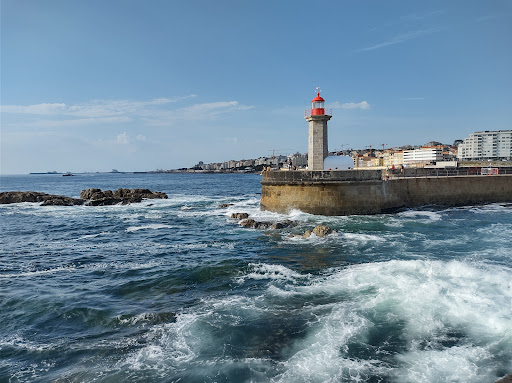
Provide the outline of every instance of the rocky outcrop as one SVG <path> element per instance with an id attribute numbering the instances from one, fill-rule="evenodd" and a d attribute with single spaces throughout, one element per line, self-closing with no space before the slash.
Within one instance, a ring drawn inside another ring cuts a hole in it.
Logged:
<path id="1" fill-rule="evenodd" d="M 53 195 L 39 192 L 29 191 L 9 191 L 5 192 L 0 192 L 0 204 L 8 204 L 26 202 L 43 202 L 42 206 L 63 206 L 82 205 L 85 201 L 82 199 L 77 199 L 69 197 L 57 195 Z"/>
<path id="2" fill-rule="evenodd" d="M 166 194 L 161 192 L 153 192 L 148 189 L 118 189 L 113 192 L 110 190 L 101 191 L 101 189 L 92 188 L 81 191 L 80 198 L 87 200 L 86 205 L 93 206 L 105 206 L 119 204 L 123 204 L 136 203 L 140 202 L 144 199 L 166 199 L 168 198 Z"/>
<path id="3" fill-rule="evenodd" d="M 329 227 L 325 225 L 318 225 L 313 229 L 313 233 L 317 236 L 319 237 L 323 237 L 327 235 L 332 233 L 332 229 Z"/>
<path id="4" fill-rule="evenodd" d="M 234 213 L 231 215 L 231 219 L 232 218 L 240 220 L 246 219 L 250 216 L 246 213 Z"/>
<path id="5" fill-rule="evenodd" d="M 42 202 L 41 206 L 64 206 L 81 205 L 85 204 L 91 206 L 100 206 L 135 203 L 140 202 L 144 199 L 168 199 L 167 194 L 159 192 L 153 192 L 147 189 L 118 189 L 113 192 L 109 190 L 102 191 L 99 189 L 90 188 L 92 189 L 83 190 L 80 195 L 80 199 L 57 195 L 53 195 L 39 192 L 27 191 L 9 191 L 0 193 L 0 204 L 7 204 L 25 202 Z"/>
<path id="6" fill-rule="evenodd" d="M 314 234 L 319 237 L 324 237 L 329 234 L 333 233 L 333 230 L 329 227 L 325 225 L 318 225 L 312 230 L 306 230 L 303 235 L 297 234 L 293 234 L 289 236 L 293 237 L 297 237 L 306 239 L 310 237 L 313 233 Z"/>
<path id="7" fill-rule="evenodd" d="M 229 208 L 227 207 L 234 205 L 231 203 L 224 203 L 220 205 L 219 204 L 219 208 Z"/>
<path id="8" fill-rule="evenodd" d="M 253 219 L 245 219 L 240 222 L 240 226 L 245 228 L 262 229 L 273 229 L 271 230 L 281 229 L 295 225 L 296 224 L 292 221 L 287 220 L 275 223 L 266 221 L 256 221 Z"/>

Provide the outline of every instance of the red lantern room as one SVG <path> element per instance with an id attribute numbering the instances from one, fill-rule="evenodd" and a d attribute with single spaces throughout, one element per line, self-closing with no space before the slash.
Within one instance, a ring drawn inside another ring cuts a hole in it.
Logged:
<path id="1" fill-rule="evenodd" d="M 321 97 L 320 98 L 319 92 L 317 92 L 317 96 L 312 100 L 312 106 L 311 115 L 323 115 L 325 114 L 324 103 L 325 100 Z"/>

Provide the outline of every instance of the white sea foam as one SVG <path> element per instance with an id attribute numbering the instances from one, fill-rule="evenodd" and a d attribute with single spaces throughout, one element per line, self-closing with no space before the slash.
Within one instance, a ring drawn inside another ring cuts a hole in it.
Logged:
<path id="1" fill-rule="evenodd" d="M 84 235 L 76 239 L 76 241 L 78 241 L 86 239 L 90 239 L 95 238 L 104 235 L 112 234 L 109 232 L 102 232 L 100 233 Z"/>
<path id="2" fill-rule="evenodd" d="M 311 328 L 309 337 L 296 345 L 297 352 L 286 362 L 287 370 L 278 381 L 329 381 L 330 377 L 348 379 L 349 375 L 357 372 L 361 378 L 380 374 L 396 376 L 399 382 L 457 381 L 474 382 L 492 381 L 495 366 L 492 362 L 491 353 L 499 343 L 512 360 L 512 322 L 510 318 L 510 303 L 512 299 L 512 273 L 510 269 L 484 265 L 470 265 L 462 262 L 416 261 L 394 261 L 348 267 L 315 281 L 308 286 L 294 286 L 289 289 L 289 297 L 293 291 L 307 299 L 308 295 L 324 295 L 344 297 L 318 325 Z M 395 357 L 400 367 L 392 367 L 373 361 L 346 360 L 339 352 L 350 342 L 364 342 L 368 329 L 376 328 L 376 320 L 391 320 L 404 323 L 402 334 L 407 350 Z M 458 331 L 452 346 L 444 345 L 442 341 L 454 331 Z M 280 291 L 271 290 L 278 295 L 283 295 Z"/>
<path id="3" fill-rule="evenodd" d="M 75 272 L 79 267 L 72 265 L 68 266 L 63 266 L 42 270 L 21 271 L 18 273 L 0 274 L 0 278 L 7 278 L 30 277 L 49 274 L 67 272 Z"/>
<path id="4" fill-rule="evenodd" d="M 147 224 L 149 225 L 135 226 L 131 226 L 126 229 L 127 232 L 133 232 L 141 230 L 151 230 L 166 229 L 173 228 L 174 226 L 163 224 Z"/>
<path id="5" fill-rule="evenodd" d="M 248 279 L 259 280 L 268 280 L 295 281 L 298 279 L 306 277 L 282 265 L 272 265 L 266 264 L 260 263 L 262 264 L 249 264 L 250 272 L 238 278 L 238 282 L 241 283 Z"/>
<path id="6" fill-rule="evenodd" d="M 443 213 L 439 212 L 420 210 L 406 210 L 408 211 L 401 212 L 397 214 L 398 216 L 409 219 L 418 220 L 426 222 L 433 222 L 440 221 L 442 218 L 442 214 Z"/>
<path id="7" fill-rule="evenodd" d="M 386 240 L 387 239 L 380 236 L 368 234 L 360 233 L 351 233 L 343 232 L 345 233 L 341 233 L 341 237 L 345 240 L 358 242 L 362 243 L 373 242 L 385 242 Z"/>

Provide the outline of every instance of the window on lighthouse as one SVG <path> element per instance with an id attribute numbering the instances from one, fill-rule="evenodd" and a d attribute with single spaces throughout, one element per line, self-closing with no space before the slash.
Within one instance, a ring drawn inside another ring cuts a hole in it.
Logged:
<path id="1" fill-rule="evenodd" d="M 324 102 L 322 101 L 316 101 L 313 103 L 313 107 L 314 109 L 319 108 L 324 108 Z"/>

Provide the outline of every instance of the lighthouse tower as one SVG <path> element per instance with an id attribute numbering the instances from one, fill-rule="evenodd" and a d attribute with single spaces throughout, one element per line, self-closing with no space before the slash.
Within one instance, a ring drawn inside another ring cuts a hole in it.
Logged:
<path id="1" fill-rule="evenodd" d="M 312 109 L 305 112 L 305 118 L 309 123 L 308 152 L 308 170 L 324 170 L 324 160 L 328 155 L 328 144 L 327 121 L 332 117 L 330 112 L 326 113 L 324 106 L 324 99 L 319 95 L 320 91 L 317 87 L 317 96 L 312 101 Z"/>

